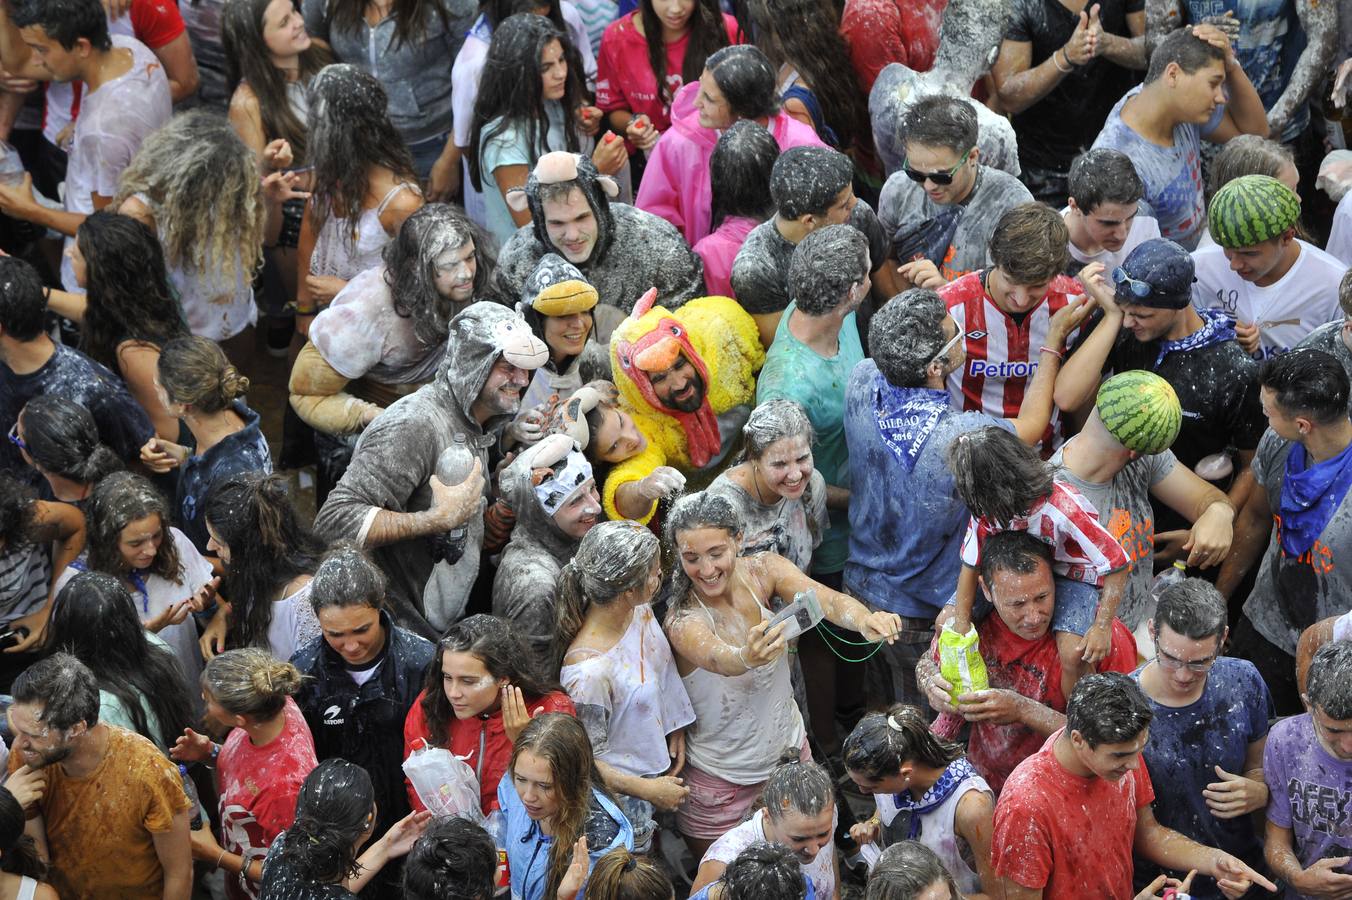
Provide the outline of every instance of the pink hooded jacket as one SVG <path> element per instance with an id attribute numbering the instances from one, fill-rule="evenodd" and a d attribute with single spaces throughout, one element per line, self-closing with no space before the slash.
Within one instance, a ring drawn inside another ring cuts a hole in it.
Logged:
<path id="1" fill-rule="evenodd" d="M 662 135 L 650 155 L 635 202 L 636 207 L 668 220 L 680 230 L 689 244 L 693 245 L 709 233 L 711 217 L 710 159 L 721 132 L 700 125 L 694 102 L 699 85 L 695 82 L 684 86 L 676 93 L 671 110 L 672 127 Z M 781 111 L 766 123 L 782 151 L 797 146 L 825 146 L 812 127 L 795 119 Z"/>

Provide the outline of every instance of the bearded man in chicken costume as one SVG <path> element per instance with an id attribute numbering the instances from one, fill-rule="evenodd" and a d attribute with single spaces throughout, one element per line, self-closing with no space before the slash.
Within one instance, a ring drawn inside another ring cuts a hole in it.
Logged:
<path id="1" fill-rule="evenodd" d="M 695 298 L 674 311 L 655 305 L 656 291 L 649 290 L 612 334 L 610 345 L 613 377 L 619 392 L 621 407 L 632 416 L 648 443 L 641 453 L 616 465 L 606 480 L 602 499 L 609 517 L 619 518 L 614 496 L 622 484 L 643 479 L 659 466 L 672 466 L 695 480 L 695 489 L 712 480 L 729 463 L 755 400 L 755 375 L 766 360 L 754 319 L 730 298 L 714 296 Z M 644 520 L 650 519 L 657 502 Z"/>

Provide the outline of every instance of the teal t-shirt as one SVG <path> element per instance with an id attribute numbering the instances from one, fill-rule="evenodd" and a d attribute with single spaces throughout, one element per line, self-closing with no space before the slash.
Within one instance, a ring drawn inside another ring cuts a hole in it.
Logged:
<path id="1" fill-rule="evenodd" d="M 542 153 L 542 148 L 529 146 L 526 127 L 520 122 L 512 122 L 503 128 L 501 116 L 490 121 L 483 129 L 483 135 L 492 135 L 481 143 L 481 175 L 486 208 L 487 226 L 501 247 L 518 229 L 492 173 L 499 167 L 518 165 L 533 167 Z M 548 131 L 542 136 L 552 151 L 566 149 L 564 113 L 561 103 L 547 100 L 545 104 L 548 121 Z"/>
<path id="2" fill-rule="evenodd" d="M 854 312 L 843 320 L 836 356 L 824 358 L 794 337 L 787 326 L 797 307 L 792 301 L 785 310 L 757 381 L 757 404 L 778 398 L 794 400 L 804 407 L 815 431 L 814 463 L 827 485 L 850 489 L 850 475 L 844 427 L 845 392 L 851 372 L 864 357 Z M 813 556 L 811 568 L 812 573 L 829 574 L 843 571 L 848 555 L 849 522 L 847 509 L 829 509 L 830 526 Z"/>

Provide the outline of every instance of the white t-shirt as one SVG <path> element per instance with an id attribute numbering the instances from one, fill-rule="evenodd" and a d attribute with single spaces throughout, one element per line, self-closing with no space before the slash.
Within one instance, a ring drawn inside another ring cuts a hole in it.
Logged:
<path id="1" fill-rule="evenodd" d="M 761 809 L 749 820 L 727 832 L 708 849 L 700 862 L 715 861 L 730 864 L 745 849 L 755 843 L 769 841 L 763 828 L 765 811 Z M 826 900 L 835 896 L 836 886 L 835 859 L 835 849 L 833 841 L 828 841 L 809 864 L 801 866 L 804 877 L 811 880 L 816 897 Z M 833 813 L 831 826 L 833 834 L 838 822 L 838 811 Z"/>
<path id="2" fill-rule="evenodd" d="M 1352 265 L 1352 192 L 1348 192 L 1337 205 L 1333 218 L 1330 236 L 1327 247 L 1327 252 L 1348 265 Z"/>
<path id="3" fill-rule="evenodd" d="M 587 723 L 582 707 L 591 707 L 587 714 L 606 718 L 605 744 L 597 750 L 597 758 L 625 774 L 642 776 L 661 775 L 671 766 L 666 744 L 667 735 L 694 722 L 695 714 L 678 673 L 670 646 L 648 604 L 635 608 L 629 625 L 621 639 L 606 653 L 591 655 L 561 667 L 560 682 L 579 709 L 579 717 Z"/>
<path id="4" fill-rule="evenodd" d="M 1303 241 L 1298 241 L 1300 253 L 1292 268 L 1277 282 L 1264 288 L 1242 279 L 1232 271 L 1221 246 L 1210 247 L 1193 252 L 1196 280 L 1193 286 L 1193 303 L 1198 308 L 1221 309 L 1241 323 L 1259 323 L 1261 338 L 1261 358 L 1268 358 L 1288 351 L 1318 326 L 1343 318 L 1338 302 L 1339 284 L 1347 266 L 1326 252 Z"/>
<path id="5" fill-rule="evenodd" d="M 213 578 L 212 567 L 191 542 L 179 529 L 172 526 L 167 530 L 179 557 L 182 575 L 180 584 L 158 575 L 148 575 L 139 586 L 133 578 L 132 599 L 142 623 L 150 620 L 172 605 L 191 598 L 200 588 Z M 204 664 L 201 654 L 195 622 L 191 614 L 182 622 L 164 627 L 156 635 L 174 652 L 182 667 L 188 684 L 196 685 Z M 82 558 L 63 572 L 56 585 L 58 593 L 75 576 L 86 570 Z"/>
<path id="6" fill-rule="evenodd" d="M 338 293 L 329 307 L 319 313 L 310 326 L 309 339 L 331 367 L 345 378 L 353 380 L 369 375 L 376 381 L 386 384 L 405 384 L 429 381 L 433 378 L 445 352 L 445 339 L 430 348 L 416 335 L 413 316 L 400 316 L 396 310 L 383 264 L 359 272 Z"/>
<path id="7" fill-rule="evenodd" d="M 150 50 L 132 37 L 113 35 L 113 47 L 131 50 L 133 64 L 125 74 L 109 81 L 85 95 L 75 127 L 66 176 L 64 206 L 68 212 L 87 214 L 94 212 L 92 194 L 111 197 L 117 193 L 119 179 L 146 137 L 168 121 L 173 110 L 169 84 L 162 65 Z M 80 291 L 68 258 L 63 256 L 61 273 L 63 285 L 67 291 Z M 66 237 L 66 247 L 75 239 Z"/>
<path id="8" fill-rule="evenodd" d="M 1139 212 L 1133 220 L 1125 242 L 1120 250 L 1116 251 L 1103 250 L 1096 254 L 1086 254 L 1072 242 L 1067 245 L 1072 259 L 1082 264 L 1101 262 L 1105 268 L 1105 278 L 1117 267 L 1121 265 L 1130 252 L 1144 242 L 1161 236 L 1157 220 L 1153 216 L 1149 216 Z M 1068 206 L 1061 211 L 1063 219 L 1068 217 L 1070 210 Z"/>
<path id="9" fill-rule="evenodd" d="M 972 774 L 965 779 L 939 807 L 924 815 L 918 840 L 935 852 L 957 883 L 959 890 L 966 894 L 978 893 L 981 889 L 980 877 L 964 857 L 964 846 L 956 831 L 956 810 L 963 797 L 971 791 L 978 791 L 994 797 L 988 784 L 980 775 Z M 900 812 L 893 794 L 875 794 L 874 797 L 880 819 L 884 825 L 890 825 Z"/>

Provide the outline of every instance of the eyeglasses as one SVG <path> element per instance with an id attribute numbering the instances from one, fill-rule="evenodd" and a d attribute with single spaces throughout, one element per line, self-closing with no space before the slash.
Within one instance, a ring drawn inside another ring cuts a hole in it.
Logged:
<path id="1" fill-rule="evenodd" d="M 1190 661 L 1184 661 L 1156 647 L 1156 660 L 1163 669 L 1175 671 L 1186 667 L 1190 672 L 1199 673 L 1206 673 L 1214 664 L 1218 657 L 1218 653 L 1200 660 Z"/>
<path id="2" fill-rule="evenodd" d="M 1133 278 L 1129 275 L 1123 267 L 1119 266 L 1112 271 L 1111 278 L 1115 286 L 1127 285 L 1131 294 L 1140 299 L 1148 298 L 1154 291 L 1154 287 L 1148 282 Z"/>
<path id="3" fill-rule="evenodd" d="M 22 450 L 27 450 L 27 446 L 23 439 L 18 434 L 18 424 L 17 420 L 8 433 L 8 439 L 13 445 Z"/>
<path id="4" fill-rule="evenodd" d="M 956 327 L 956 333 L 927 364 L 927 365 L 939 362 L 946 358 L 949 352 L 964 336 L 964 327 L 951 312 L 949 317 Z"/>
<path id="5" fill-rule="evenodd" d="M 973 149 L 969 149 L 962 157 L 956 165 L 946 171 L 932 172 L 924 172 L 909 167 L 908 160 L 903 160 L 903 169 L 907 177 L 918 184 L 922 184 L 927 180 L 939 186 L 947 186 L 952 184 L 955 175 L 969 159 Z"/>

